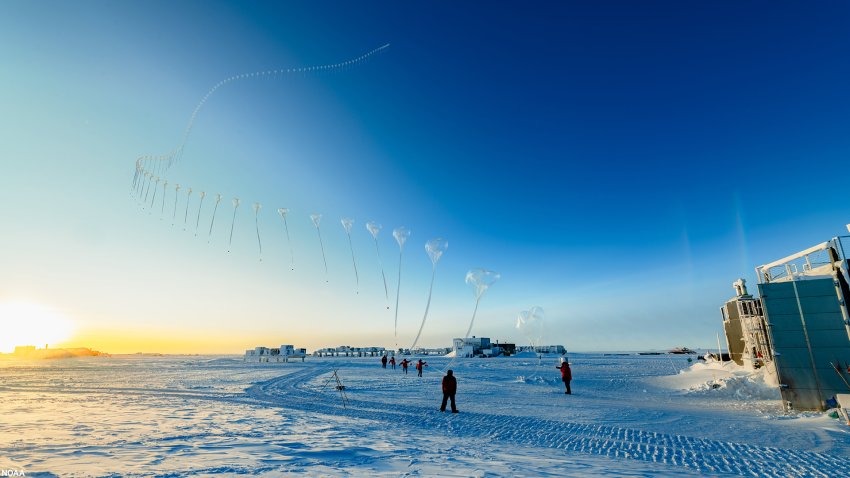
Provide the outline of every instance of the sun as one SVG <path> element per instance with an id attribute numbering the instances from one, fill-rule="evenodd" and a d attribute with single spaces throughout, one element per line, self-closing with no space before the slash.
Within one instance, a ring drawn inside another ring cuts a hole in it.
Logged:
<path id="1" fill-rule="evenodd" d="M 2 333 L 0 333 L 0 352 L 12 352 L 15 346 L 24 345 L 34 345 L 38 347 L 61 342 L 69 339 L 73 331 L 73 322 L 64 315 L 54 309 L 38 304 L 26 302 L 2 302 L 0 306 L 0 324 L 2 324 Z"/>

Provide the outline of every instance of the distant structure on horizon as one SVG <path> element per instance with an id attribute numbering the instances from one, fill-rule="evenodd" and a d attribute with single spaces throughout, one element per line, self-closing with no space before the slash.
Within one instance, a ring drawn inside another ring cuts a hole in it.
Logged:
<path id="1" fill-rule="evenodd" d="M 419 356 L 417 355 L 432 356 L 443 356 L 447 354 L 451 351 L 451 348 L 446 347 L 428 348 L 418 347 L 414 349 L 401 348 L 397 351 L 399 355 L 412 355 Z"/>
<path id="2" fill-rule="evenodd" d="M 509 356 L 514 355 L 519 352 L 531 352 L 539 354 L 558 354 L 562 355 L 566 354 L 566 348 L 562 345 L 558 345 L 518 346 L 513 343 L 499 343 L 497 340 L 494 344 L 490 338 L 474 336 L 470 338 L 454 338 L 453 341 L 452 351 L 456 357 L 488 357 Z"/>
<path id="3" fill-rule="evenodd" d="M 566 355 L 566 348 L 562 345 L 518 346 L 513 343 L 492 342 L 490 338 L 474 336 L 470 338 L 455 338 L 451 347 L 445 347 L 427 348 L 421 347 L 413 349 L 401 348 L 395 350 L 377 346 L 367 347 L 353 347 L 347 345 L 317 349 L 311 354 L 315 357 L 379 357 L 384 355 L 391 356 L 444 356 L 453 353 L 455 357 L 486 357 L 511 356 L 523 351 L 529 351 L 540 354 L 555 354 Z"/>
<path id="4" fill-rule="evenodd" d="M 299 358 L 303 361 L 307 354 L 306 348 L 300 348 L 296 349 L 293 345 L 282 345 L 278 348 L 269 348 L 261 346 L 246 350 L 243 361 L 248 362 L 287 362 L 291 359 Z"/>
<path id="5" fill-rule="evenodd" d="M 313 352 L 313 356 L 318 357 L 376 357 L 385 355 L 394 356 L 395 354 L 392 350 L 388 350 L 383 347 L 361 347 L 340 346 L 336 347 L 329 347 L 316 350 Z"/>
<path id="6" fill-rule="evenodd" d="M 517 353 L 524 352 L 531 352 L 541 354 L 558 354 L 563 355 L 567 353 L 566 348 L 562 345 L 541 345 L 535 346 L 527 345 L 517 346 Z"/>
<path id="7" fill-rule="evenodd" d="M 396 356 L 413 355 L 442 356 L 447 354 L 452 350 L 449 348 L 427 348 L 419 347 L 414 349 L 400 348 L 398 350 L 388 349 L 384 347 L 361 347 L 339 346 L 319 349 L 313 352 L 313 356 L 320 357 L 379 357 L 385 355 L 391 357 Z"/>
<path id="8" fill-rule="evenodd" d="M 825 410 L 833 406 L 837 395 L 850 393 L 850 313 L 847 302 L 850 298 L 850 262 L 847 258 L 845 246 L 850 246 L 850 236 L 838 236 L 802 251 L 756 268 L 760 299 L 748 295 L 744 280 L 735 281 L 736 297 L 728 301 L 721 309 L 726 337 L 731 359 L 737 363 L 770 366 L 777 374 L 784 407 L 800 410 Z"/>
<path id="9" fill-rule="evenodd" d="M 17 356 L 24 356 L 32 354 L 36 351 L 36 346 L 28 345 L 26 346 L 16 346 L 14 350 L 13 354 Z"/>
<path id="10" fill-rule="evenodd" d="M 13 353 L 7 355 L 17 359 L 30 359 L 34 360 L 53 359 L 61 359 L 83 357 L 110 357 L 108 353 L 97 351 L 87 348 L 80 347 L 74 348 L 58 348 L 50 349 L 47 345 L 42 349 L 37 349 L 35 346 L 28 345 L 24 346 L 16 346 Z"/>

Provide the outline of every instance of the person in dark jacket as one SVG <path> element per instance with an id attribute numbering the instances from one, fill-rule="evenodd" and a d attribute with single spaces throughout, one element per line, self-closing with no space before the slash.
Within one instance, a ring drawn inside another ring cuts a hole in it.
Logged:
<path id="1" fill-rule="evenodd" d="M 440 411 L 444 412 L 446 408 L 447 402 L 449 399 L 451 402 L 452 413 L 459 413 L 456 407 L 455 398 L 457 387 L 457 383 L 452 370 L 448 370 L 442 381 L 442 385 L 443 397 Z"/>
<path id="2" fill-rule="evenodd" d="M 394 357 L 391 357 L 389 361 L 390 364 L 393 370 L 395 370 L 396 366 L 396 361 Z"/>
<path id="3" fill-rule="evenodd" d="M 571 389 L 570 384 L 572 377 L 570 368 L 569 363 L 565 361 L 559 367 L 555 367 L 561 371 L 562 379 L 565 385 L 566 389 L 565 394 L 571 394 Z"/>
<path id="4" fill-rule="evenodd" d="M 403 372 L 406 374 L 408 373 L 408 366 L 410 363 L 410 361 L 405 358 L 400 363 L 400 364 L 402 367 Z"/>
<path id="5" fill-rule="evenodd" d="M 381 359 L 382 366 L 385 370 L 388 360 L 387 355 L 383 355 Z"/>

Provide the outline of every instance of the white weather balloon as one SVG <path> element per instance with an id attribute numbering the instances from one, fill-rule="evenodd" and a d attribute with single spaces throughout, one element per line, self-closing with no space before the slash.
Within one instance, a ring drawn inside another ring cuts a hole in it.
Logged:
<path id="1" fill-rule="evenodd" d="M 439 260 L 448 247 L 448 242 L 441 238 L 436 238 L 428 241 L 425 246 L 425 249 L 432 263 L 432 273 L 426 306 L 422 321 L 419 329 L 411 347 L 411 351 L 415 348 L 421 335 L 423 329 L 427 318 L 430 306 L 436 272 L 436 265 Z"/>
<path id="2" fill-rule="evenodd" d="M 466 275 L 465 282 L 472 286 L 476 300 L 475 306 L 467 332 L 463 337 L 468 337 L 471 332 L 478 308 L 481 299 L 490 286 L 500 278 L 500 274 L 484 269 L 472 269 Z"/>
<path id="3" fill-rule="evenodd" d="M 532 350 L 536 351 L 542 340 L 544 329 L 544 311 L 542 307 L 535 306 L 527 310 L 521 311 L 518 315 L 516 325 L 518 331 L 529 340 Z"/>

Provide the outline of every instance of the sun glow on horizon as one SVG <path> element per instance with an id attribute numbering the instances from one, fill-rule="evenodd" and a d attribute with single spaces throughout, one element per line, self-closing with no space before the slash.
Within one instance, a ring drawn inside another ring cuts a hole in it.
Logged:
<path id="1" fill-rule="evenodd" d="M 25 345 L 34 345 L 38 347 L 59 343 L 69 339 L 74 329 L 72 321 L 60 312 L 54 309 L 38 304 L 27 302 L 5 302 L 0 304 L 0 324 L 3 324 L 3 332 L 0 336 L 0 352 L 12 352 L 16 346 Z"/>

